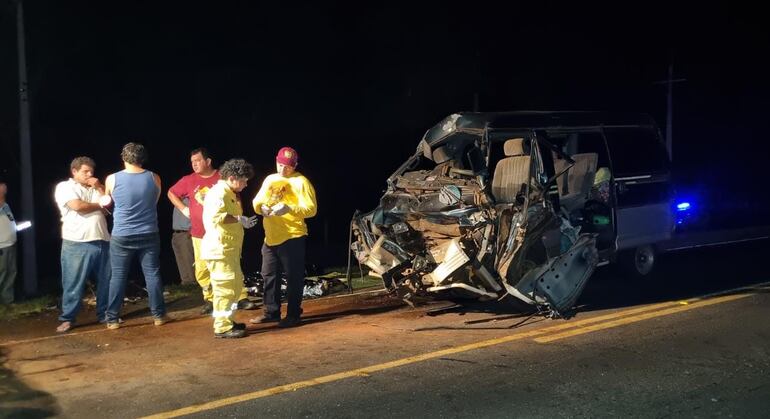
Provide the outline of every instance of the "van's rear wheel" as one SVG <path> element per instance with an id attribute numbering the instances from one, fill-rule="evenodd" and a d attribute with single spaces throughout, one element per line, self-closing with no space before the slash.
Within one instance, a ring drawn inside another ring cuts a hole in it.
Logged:
<path id="1" fill-rule="evenodd" d="M 656 261 L 656 255 L 654 247 L 651 245 L 644 245 L 626 251 L 621 256 L 621 265 L 625 272 L 636 278 L 645 277 L 653 271 Z"/>

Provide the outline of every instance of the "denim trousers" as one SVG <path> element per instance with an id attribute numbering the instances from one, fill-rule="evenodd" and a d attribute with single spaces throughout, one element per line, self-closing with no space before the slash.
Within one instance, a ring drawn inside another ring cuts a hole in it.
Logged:
<path id="1" fill-rule="evenodd" d="M 110 242 L 110 256 L 112 272 L 109 289 L 109 301 L 106 314 L 107 322 L 117 322 L 122 307 L 131 264 L 137 258 L 145 279 L 149 300 L 150 311 L 153 317 L 158 318 L 166 314 L 165 304 L 163 296 L 163 286 L 160 274 L 160 242 L 159 233 L 152 233 L 124 236 L 113 236 Z"/>
<path id="2" fill-rule="evenodd" d="M 81 309 L 84 287 L 89 277 L 94 279 L 97 287 L 97 319 L 102 322 L 105 318 L 109 292 L 110 274 L 109 241 L 98 240 L 85 242 L 78 242 L 63 240 L 61 249 L 62 297 L 62 312 L 58 320 L 73 322 Z"/>

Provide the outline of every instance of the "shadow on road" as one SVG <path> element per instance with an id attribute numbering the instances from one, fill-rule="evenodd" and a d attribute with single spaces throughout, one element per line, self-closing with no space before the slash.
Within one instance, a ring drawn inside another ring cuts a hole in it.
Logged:
<path id="1" fill-rule="evenodd" d="M 611 266 L 599 268 L 588 284 L 578 303 L 581 311 L 588 311 L 624 307 L 690 298 L 770 281 L 770 276 L 766 262 L 770 252 L 770 240 L 761 241 L 707 248 L 680 251 L 659 255 L 656 270 L 647 277 L 640 279 L 635 279 L 621 273 Z"/>
<path id="2" fill-rule="evenodd" d="M 575 314 L 599 310 L 628 307 L 696 297 L 770 281 L 770 273 L 765 262 L 770 256 L 770 239 L 754 242 L 680 251 L 658 255 L 656 270 L 645 278 L 632 278 L 613 265 L 597 268 L 577 303 Z M 457 301 L 457 306 L 445 301 L 444 307 L 424 309 L 428 315 L 483 313 L 495 316 L 483 321 L 515 319 L 515 312 L 525 317 L 533 314 L 534 308 L 511 297 L 501 302 L 480 302 L 472 300 Z"/>
<path id="3" fill-rule="evenodd" d="M 46 418 L 56 416 L 59 411 L 56 400 L 51 394 L 30 388 L 15 376 L 10 369 L 5 367 L 6 359 L 4 350 L 0 347 L 0 418 Z"/>

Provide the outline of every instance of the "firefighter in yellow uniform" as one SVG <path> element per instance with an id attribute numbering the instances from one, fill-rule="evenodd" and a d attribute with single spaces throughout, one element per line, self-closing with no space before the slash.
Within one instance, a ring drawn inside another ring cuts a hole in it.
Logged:
<path id="1" fill-rule="evenodd" d="M 238 306 L 238 299 L 242 291 L 244 276 L 241 269 L 241 258 L 244 235 L 244 228 L 252 228 L 256 223 L 256 216 L 244 217 L 239 193 L 247 186 L 248 181 L 253 175 L 253 167 L 243 159 L 232 159 L 225 162 L 220 169 L 221 178 L 207 193 L 204 201 L 202 219 L 206 231 L 201 242 L 201 257 L 205 262 L 210 273 L 213 298 L 214 333 L 216 338 L 239 338 L 245 336 L 245 324 L 233 322 L 233 315 Z"/>

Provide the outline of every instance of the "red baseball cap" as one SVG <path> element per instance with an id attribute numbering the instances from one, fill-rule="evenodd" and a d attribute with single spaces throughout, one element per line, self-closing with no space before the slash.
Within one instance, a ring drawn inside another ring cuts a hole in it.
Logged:
<path id="1" fill-rule="evenodd" d="M 296 167 L 298 159 L 298 154 L 293 148 L 289 147 L 282 147 L 278 152 L 276 156 L 276 162 L 282 164 L 286 166 Z"/>

